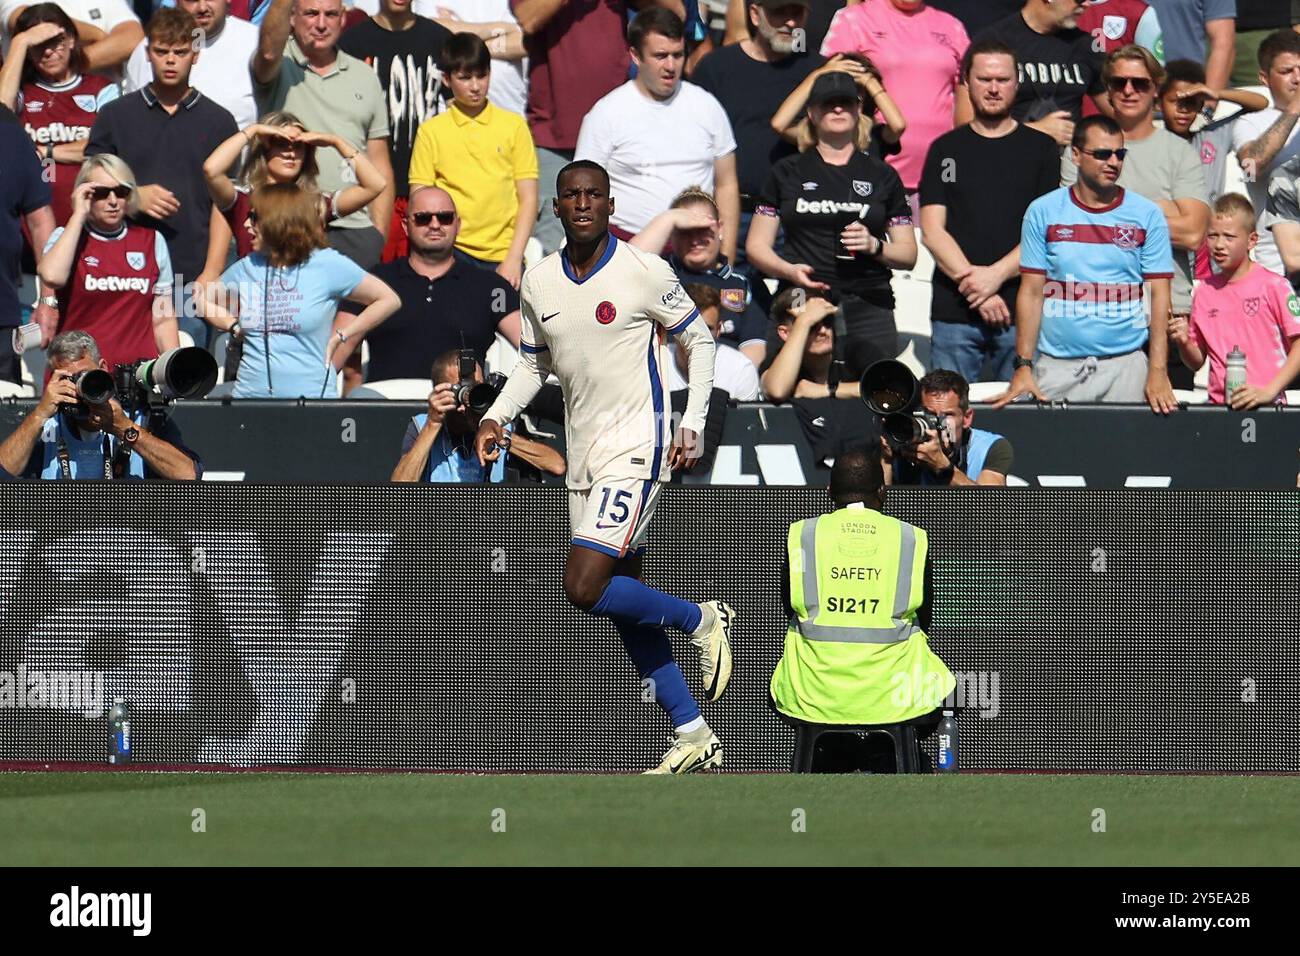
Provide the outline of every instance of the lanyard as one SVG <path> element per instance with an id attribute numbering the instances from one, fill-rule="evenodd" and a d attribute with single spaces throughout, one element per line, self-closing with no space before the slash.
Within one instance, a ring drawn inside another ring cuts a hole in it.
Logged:
<path id="1" fill-rule="evenodd" d="M 58 435 L 58 445 L 57 454 L 62 480 L 73 480 L 70 464 L 70 456 L 64 435 L 66 425 L 63 419 L 63 413 L 60 412 Z M 103 465 L 103 478 L 110 481 L 114 476 L 114 458 L 110 436 L 106 434 L 102 437 L 101 450 Z"/>

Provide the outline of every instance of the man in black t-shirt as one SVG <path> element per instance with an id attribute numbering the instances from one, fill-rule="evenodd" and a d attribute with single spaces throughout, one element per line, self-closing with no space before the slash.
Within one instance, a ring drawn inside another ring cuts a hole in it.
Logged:
<path id="1" fill-rule="evenodd" d="M 810 0 L 751 0 L 746 8 L 750 37 L 737 44 L 725 45 L 706 56 L 696 67 L 689 80 L 714 95 L 726 111 L 737 143 L 737 173 L 741 197 L 742 216 L 737 244 L 737 263 L 743 263 L 743 249 L 756 198 L 771 167 L 782 158 L 796 152 L 771 129 L 771 117 L 802 80 L 825 61 L 812 47 L 798 43 L 808 19 Z"/>
<path id="2" fill-rule="evenodd" d="M 969 90 L 975 114 L 972 122 L 938 138 L 928 151 L 920 186 L 922 236 L 936 261 L 931 308 L 933 367 L 956 370 L 968 381 L 978 381 L 986 358 L 991 364 L 991 381 L 1010 381 L 1015 347 L 1014 311 L 1019 285 L 1019 243 L 1023 217 L 1031 202 L 1059 184 L 1059 151 L 1050 137 L 1015 121 L 1010 112 L 1018 88 L 1016 54 L 997 40 L 981 40 L 969 49 L 962 80 Z"/>
<path id="3" fill-rule="evenodd" d="M 1019 86 L 1011 112 L 1013 118 L 1051 136 L 1061 148 L 1069 145 L 1075 124 L 1081 118 L 1083 97 L 1089 95 L 1103 115 L 1114 115 L 1101 82 L 1102 51 L 1098 50 L 1092 37 L 1076 28 L 1077 20 L 1087 6 L 1085 0 L 1026 0 L 1021 11 L 997 22 L 974 38 L 975 42 L 982 40 L 998 40 L 1012 49 L 1017 56 Z M 968 123 L 973 116 L 968 89 L 963 85 L 957 91 L 957 125 Z"/>
<path id="4" fill-rule="evenodd" d="M 928 0 L 928 5 L 957 17 L 963 24 L 969 37 L 975 37 L 994 23 L 1018 12 L 1023 5 L 1023 0 Z"/>
<path id="5" fill-rule="evenodd" d="M 386 263 L 406 255 L 405 235 L 399 225 L 405 216 L 408 192 L 408 171 L 416 133 L 421 123 L 441 112 L 444 104 L 441 75 L 436 66 L 443 44 L 452 33 L 440 24 L 411 12 L 411 4 L 380 0 L 379 12 L 344 31 L 339 40 L 339 49 L 367 63 L 378 76 L 388 104 L 390 134 L 388 142 L 395 187 L 395 201 L 388 242 L 382 258 Z"/>
<path id="6" fill-rule="evenodd" d="M 456 256 L 454 246 L 460 224 L 452 197 L 440 188 L 428 187 L 418 190 L 410 200 L 402 227 L 409 236 L 410 248 L 408 257 L 378 266 L 373 272 L 398 293 L 403 305 L 397 313 L 366 335 L 370 356 L 367 380 L 378 381 L 399 378 L 424 378 L 436 356 L 463 346 L 473 349 L 481 363 L 498 330 L 518 348 L 520 325 L 518 293 L 503 279 Z"/>

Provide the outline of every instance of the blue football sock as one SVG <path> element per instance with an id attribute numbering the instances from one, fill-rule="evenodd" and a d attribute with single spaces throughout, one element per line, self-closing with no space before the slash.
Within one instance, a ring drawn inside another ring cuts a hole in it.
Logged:
<path id="1" fill-rule="evenodd" d="M 674 727 L 679 727 L 700 716 L 700 710 L 688 688 L 681 670 L 673 659 L 669 638 L 661 628 L 616 622 L 616 626 L 628 654 L 641 677 L 651 681 L 656 701 L 669 716 Z"/>
<path id="2" fill-rule="evenodd" d="M 614 576 L 590 613 L 611 618 L 616 622 L 636 624 L 652 627 L 673 626 L 688 634 L 693 633 L 700 625 L 702 614 L 699 606 L 659 591 L 630 576 Z"/>

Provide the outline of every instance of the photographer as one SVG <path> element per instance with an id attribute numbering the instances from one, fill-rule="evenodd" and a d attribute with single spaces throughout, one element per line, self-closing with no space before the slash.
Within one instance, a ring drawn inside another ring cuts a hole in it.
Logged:
<path id="1" fill-rule="evenodd" d="M 1013 461 L 1013 448 L 1007 439 L 994 433 L 972 427 L 974 412 L 969 403 L 969 385 L 958 372 L 943 369 L 930 372 L 918 384 L 921 408 L 942 423 L 940 428 L 928 428 L 924 441 L 895 446 L 887 437 L 881 439 L 886 484 L 949 486 L 1004 486 Z"/>
<path id="2" fill-rule="evenodd" d="M 95 479 L 106 478 L 196 480 L 203 474 L 199 457 L 182 445 L 179 429 L 168 419 L 146 428 L 144 411 L 128 417 L 116 397 L 91 405 L 80 396 L 77 382 L 85 372 L 110 370 L 92 336 L 80 330 L 56 335 L 47 351 L 51 377 L 37 407 L 0 446 L 0 467 L 11 474 L 35 476 L 36 467 L 27 470 L 39 441 L 41 448 L 40 479 Z"/>
<path id="3" fill-rule="evenodd" d="M 507 425 L 504 430 L 509 443 L 508 454 L 499 456 L 488 471 L 480 462 L 473 445 L 482 414 L 491 405 L 490 401 L 478 410 L 471 409 L 464 401 L 458 403 L 456 395 L 462 382 L 460 350 L 449 350 L 436 358 L 432 369 L 433 391 L 429 398 L 427 413 L 413 416 L 403 440 L 402 455 L 390 478 L 395 482 L 468 483 L 499 483 L 505 480 L 508 459 L 511 466 L 543 471 L 556 476 L 565 475 L 565 459 L 553 448 L 520 434 L 513 426 Z M 481 366 L 474 361 L 472 381 L 477 384 L 485 383 Z"/>

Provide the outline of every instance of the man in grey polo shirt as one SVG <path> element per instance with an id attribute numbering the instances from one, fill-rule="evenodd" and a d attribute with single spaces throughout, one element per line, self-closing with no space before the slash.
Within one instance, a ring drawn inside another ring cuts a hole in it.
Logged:
<path id="1" fill-rule="evenodd" d="M 258 50 L 250 64 L 260 111 L 286 110 L 294 114 L 312 130 L 333 133 L 353 143 L 364 143 L 369 158 L 386 177 L 389 185 L 368 207 L 329 224 L 329 244 L 368 270 L 379 263 L 394 204 L 394 181 L 388 149 L 388 112 L 379 79 L 368 65 L 336 48 L 343 26 L 343 0 L 273 0 L 261 24 Z M 333 193 L 355 182 L 355 173 L 337 151 L 330 147 L 317 147 L 320 190 Z"/>

